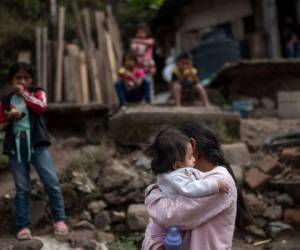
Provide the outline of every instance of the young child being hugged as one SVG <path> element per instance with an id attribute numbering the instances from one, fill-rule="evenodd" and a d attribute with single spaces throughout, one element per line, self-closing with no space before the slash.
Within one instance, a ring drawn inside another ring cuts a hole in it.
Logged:
<path id="1" fill-rule="evenodd" d="M 8 79 L 11 85 L 12 92 L 0 100 L 0 130 L 5 130 L 5 137 L 3 146 L 5 154 L 9 155 L 10 167 L 13 176 L 16 189 L 15 203 L 16 223 L 18 230 L 17 238 L 20 240 L 27 240 L 32 238 L 30 227 L 31 222 L 30 201 L 31 182 L 30 179 L 30 164 L 32 164 L 38 174 L 48 193 L 50 205 L 54 221 L 54 229 L 56 234 L 65 235 L 68 233 L 68 228 L 64 221 L 66 218 L 63 197 L 54 163 L 48 149 L 50 143 L 47 128 L 43 116 L 47 106 L 46 95 L 44 91 L 34 85 L 34 73 L 30 64 L 26 63 L 17 63 L 12 66 L 10 70 Z"/>
<path id="2" fill-rule="evenodd" d="M 178 195 L 194 198 L 200 198 L 206 196 L 212 195 L 219 192 L 228 192 L 228 185 L 223 180 L 215 181 L 211 181 L 203 179 L 203 172 L 194 168 L 195 160 L 193 153 L 193 145 L 191 140 L 186 136 L 182 134 L 176 129 L 166 129 L 159 132 L 155 139 L 154 143 L 149 147 L 148 152 L 152 158 L 151 167 L 153 171 L 157 176 L 157 183 L 162 192 L 169 197 L 175 197 Z M 151 234 L 151 237 L 155 244 L 159 250 L 163 249 L 163 240 L 165 236 L 165 229 L 150 219 L 150 232 L 145 232 Z M 145 246 L 142 246 L 144 250 L 149 249 Z"/>
<path id="3" fill-rule="evenodd" d="M 127 103 L 132 103 L 141 102 L 143 99 L 147 103 L 151 102 L 150 84 L 145 78 L 145 74 L 143 69 L 137 66 L 137 60 L 134 54 L 126 54 L 123 58 L 123 67 L 118 71 L 119 79 L 115 84 L 116 91 L 119 99 L 120 107 L 125 107 Z"/>

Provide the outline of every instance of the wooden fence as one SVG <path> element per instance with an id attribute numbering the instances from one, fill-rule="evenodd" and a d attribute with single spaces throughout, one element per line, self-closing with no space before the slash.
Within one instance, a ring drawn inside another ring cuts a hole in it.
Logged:
<path id="1" fill-rule="evenodd" d="M 119 28 L 110 6 L 107 6 L 106 11 L 91 11 L 88 9 L 78 10 L 73 5 L 73 10 L 76 16 L 76 27 L 79 44 L 71 43 L 66 43 L 64 35 L 65 33 L 65 21 L 66 11 L 62 5 L 59 9 L 58 18 L 57 41 L 49 41 L 47 27 L 36 27 L 36 51 L 37 83 L 48 92 L 48 99 L 50 103 L 66 103 L 85 104 L 94 103 L 106 105 L 112 105 L 116 103 L 116 97 L 114 89 L 114 83 L 117 78 L 117 69 L 120 65 L 123 52 L 123 48 Z M 94 39 L 93 35 L 92 23 L 96 23 L 96 35 Z"/>

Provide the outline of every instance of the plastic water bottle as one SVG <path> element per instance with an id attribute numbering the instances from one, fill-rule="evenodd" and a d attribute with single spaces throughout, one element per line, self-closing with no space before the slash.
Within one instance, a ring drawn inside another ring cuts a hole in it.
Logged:
<path id="1" fill-rule="evenodd" d="M 180 250 L 182 245 L 182 237 L 180 232 L 178 228 L 174 226 L 167 228 L 167 231 L 165 239 L 165 246 L 166 250 Z"/>

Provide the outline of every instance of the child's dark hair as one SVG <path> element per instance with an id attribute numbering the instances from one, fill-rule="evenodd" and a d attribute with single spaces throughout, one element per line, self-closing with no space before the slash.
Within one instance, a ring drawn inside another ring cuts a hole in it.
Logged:
<path id="1" fill-rule="evenodd" d="M 20 62 L 16 63 L 11 66 L 9 71 L 7 80 L 10 82 L 17 73 L 22 70 L 28 73 L 32 78 L 34 81 L 34 71 L 32 66 L 31 65 L 31 64 L 24 62 Z"/>
<path id="2" fill-rule="evenodd" d="M 177 62 L 181 61 L 182 60 L 186 60 L 184 59 L 188 60 L 192 60 L 192 57 L 190 53 L 186 52 L 184 53 L 183 53 L 177 56 L 176 61 Z"/>
<path id="3" fill-rule="evenodd" d="M 126 60 L 130 59 L 128 60 L 132 60 L 136 63 L 134 64 L 137 64 L 137 56 L 136 58 L 135 54 L 131 53 L 125 53 L 123 56 L 122 61 L 122 65 L 124 65 Z"/>
<path id="4" fill-rule="evenodd" d="M 187 123 L 180 127 L 179 130 L 180 131 L 189 138 L 195 139 L 196 143 L 196 149 L 199 156 L 205 156 L 206 160 L 210 162 L 216 166 L 222 166 L 226 168 L 234 180 L 236 184 L 238 194 L 237 199 L 237 212 L 236 223 L 239 228 L 243 228 L 250 223 L 253 222 L 253 218 L 250 214 L 243 198 L 243 195 L 236 181 L 236 179 L 232 169 L 229 163 L 225 160 L 224 155 L 219 142 L 214 133 L 203 123 L 191 122 L 192 123 Z"/>
<path id="5" fill-rule="evenodd" d="M 152 36 L 151 31 L 149 28 L 149 26 L 145 23 L 140 23 L 138 26 L 137 31 L 141 30 L 145 31 L 146 35 L 147 33 L 147 38 L 150 38 Z"/>
<path id="6" fill-rule="evenodd" d="M 177 129 L 167 128 L 169 129 L 164 129 L 159 132 L 156 137 L 153 143 L 147 150 L 148 155 L 152 158 L 151 165 L 152 170 L 156 174 L 166 173 L 173 170 L 174 163 L 177 161 L 184 161 L 185 159 L 187 149 L 187 145 L 190 141 L 188 137 L 181 133 Z"/>

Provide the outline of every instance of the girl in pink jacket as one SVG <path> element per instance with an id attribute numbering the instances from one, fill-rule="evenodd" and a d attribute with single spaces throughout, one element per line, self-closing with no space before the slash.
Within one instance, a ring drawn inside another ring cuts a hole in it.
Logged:
<path id="1" fill-rule="evenodd" d="M 183 250 L 226 250 L 231 249 L 234 230 L 236 221 L 240 226 L 243 221 L 247 222 L 244 218 L 249 219 L 241 194 L 237 189 L 234 176 L 230 167 L 224 159 L 220 145 L 215 136 L 209 128 L 202 124 L 198 123 L 187 123 L 181 127 L 180 131 L 194 142 L 194 155 L 196 159 L 195 167 L 204 172 L 203 179 L 207 181 L 218 181 L 222 179 L 227 183 L 229 188 L 227 193 L 219 192 L 209 196 L 200 198 L 190 198 L 179 195 L 174 198 L 170 198 L 163 193 L 156 183 L 146 189 L 146 198 L 145 203 L 147 211 L 150 217 L 150 222 L 147 227 L 143 244 L 143 250 L 152 250 L 161 249 L 164 235 L 160 233 L 154 235 L 154 232 L 158 232 L 157 225 L 166 228 L 174 225 L 180 228 L 183 232 Z"/>

